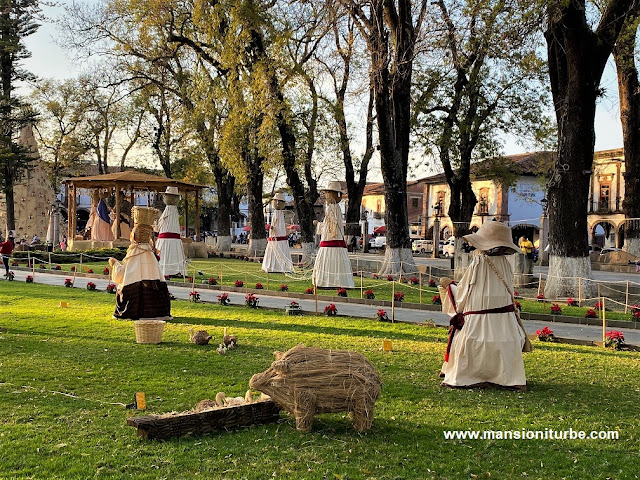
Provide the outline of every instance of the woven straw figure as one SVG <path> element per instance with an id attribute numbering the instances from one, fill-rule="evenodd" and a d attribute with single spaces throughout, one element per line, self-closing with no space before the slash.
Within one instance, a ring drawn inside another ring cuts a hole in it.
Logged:
<path id="1" fill-rule="evenodd" d="M 341 210 L 339 205 L 342 193 L 339 182 L 333 181 L 324 189 L 326 199 L 325 220 L 317 226 L 321 234 L 321 240 L 313 271 L 313 284 L 320 288 L 335 287 L 354 288 L 354 281 L 346 244 L 344 240 L 344 229 Z"/>
<path id="2" fill-rule="evenodd" d="M 310 432 L 314 415 L 318 413 L 333 413 L 346 411 L 350 413 L 356 431 L 364 431 L 371 427 L 373 419 L 374 405 L 381 391 L 381 379 L 371 363 L 362 355 L 356 352 L 327 350 L 299 345 L 284 353 L 275 352 L 276 359 L 268 370 L 252 376 L 249 387 L 269 395 L 280 407 L 295 415 L 297 430 Z"/>
<path id="3" fill-rule="evenodd" d="M 179 214 L 177 206 L 180 199 L 178 188 L 174 186 L 169 186 L 163 194 L 163 200 L 166 206 L 162 214 L 157 222 L 157 229 L 159 233 L 156 247 L 160 257 L 160 268 L 165 276 L 177 275 L 182 276 L 186 274 L 183 244 L 180 235 Z"/>
<path id="4" fill-rule="evenodd" d="M 98 241 L 113 241 L 114 237 L 111 229 L 109 211 L 104 199 L 107 194 L 103 193 L 102 196 L 99 190 L 95 189 L 92 193 L 91 209 L 90 216 L 86 226 L 86 229 L 91 231 L 91 240 Z"/>
<path id="5" fill-rule="evenodd" d="M 293 266 L 285 223 L 283 210 L 285 206 L 285 198 L 283 193 L 277 193 L 272 200 L 272 204 L 274 208 L 269 231 L 268 241 L 262 265 L 262 270 L 266 272 L 277 272 L 282 273 L 293 272 Z"/>
<path id="6" fill-rule="evenodd" d="M 132 212 L 134 226 L 130 235 L 131 244 L 128 249 L 125 257 L 121 263 L 114 258 L 109 258 L 109 263 L 112 268 L 111 277 L 113 282 L 117 284 L 116 307 L 114 317 L 118 318 L 164 320 L 171 319 L 170 310 L 170 297 L 165 280 L 155 256 L 152 244 L 152 225 L 159 214 L 156 209 L 144 207 L 133 207 Z"/>

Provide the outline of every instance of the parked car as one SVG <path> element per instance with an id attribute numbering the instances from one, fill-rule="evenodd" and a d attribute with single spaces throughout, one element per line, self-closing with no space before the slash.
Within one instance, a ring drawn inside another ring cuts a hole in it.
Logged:
<path id="1" fill-rule="evenodd" d="M 372 237 L 369 241 L 369 248 L 372 249 L 384 249 L 386 245 L 386 236 L 375 236 L 377 237 Z"/>
<path id="2" fill-rule="evenodd" d="M 602 249 L 599 245 L 589 245 L 589 253 L 599 253 Z"/>
<path id="3" fill-rule="evenodd" d="M 613 247 L 605 247 L 600 251 L 600 255 L 604 255 L 607 253 L 618 251 L 622 251 L 622 249 Z"/>
<path id="4" fill-rule="evenodd" d="M 450 236 L 442 245 L 442 252 L 445 257 L 451 257 L 454 255 L 455 247 L 455 238 L 454 236 Z"/>
<path id="5" fill-rule="evenodd" d="M 420 239 L 418 240 L 414 240 L 412 244 L 412 251 L 415 253 L 425 254 L 426 253 L 431 253 L 433 250 L 433 240 L 424 240 Z"/>

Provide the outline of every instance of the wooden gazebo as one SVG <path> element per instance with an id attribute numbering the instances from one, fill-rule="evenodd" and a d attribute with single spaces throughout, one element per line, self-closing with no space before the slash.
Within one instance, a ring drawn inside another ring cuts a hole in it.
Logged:
<path id="1" fill-rule="evenodd" d="M 199 224 L 200 204 L 200 190 L 206 186 L 176 180 L 169 178 L 129 170 L 121 172 L 92 176 L 66 178 L 62 182 L 68 186 L 68 236 L 70 240 L 75 238 L 76 228 L 77 188 L 96 189 L 113 189 L 115 193 L 115 207 L 117 231 L 120 232 L 120 198 L 119 191 L 128 190 L 131 194 L 131 204 L 135 205 L 134 191 L 140 191 L 162 193 L 168 185 L 177 187 L 184 200 L 185 222 L 185 234 L 188 234 L 189 193 L 194 192 L 195 196 L 195 226 L 196 238 L 200 240 Z"/>

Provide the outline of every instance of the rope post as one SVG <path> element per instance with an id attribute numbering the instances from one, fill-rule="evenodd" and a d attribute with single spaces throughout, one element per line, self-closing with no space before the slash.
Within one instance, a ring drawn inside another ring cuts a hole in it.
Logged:
<path id="1" fill-rule="evenodd" d="M 222 274 L 223 270 L 222 264 L 221 262 L 220 269 L 220 284 L 222 285 L 223 278 Z"/>
<path id="2" fill-rule="evenodd" d="M 195 272 L 194 275 L 192 277 L 192 291 L 195 291 Z"/>
<path id="3" fill-rule="evenodd" d="M 597 285 L 597 295 L 599 299 L 601 296 L 601 286 L 599 282 Z"/>
<path id="4" fill-rule="evenodd" d="M 30 255 L 30 251 L 28 251 L 28 263 L 27 267 L 29 267 L 31 264 Z"/>
<path id="5" fill-rule="evenodd" d="M 266 274 L 267 278 L 267 290 L 269 290 L 269 273 L 267 270 Z"/>
<path id="6" fill-rule="evenodd" d="M 541 291 L 542 281 L 542 273 L 540 273 L 539 276 L 538 284 L 538 288 L 537 295 L 540 295 Z"/>
<path id="7" fill-rule="evenodd" d="M 360 271 L 360 280 L 361 300 L 363 297 L 363 273 L 361 269 Z"/>
<path id="8" fill-rule="evenodd" d="M 402 283 L 402 262 L 400 262 L 400 267 L 399 282 Z"/>
<path id="9" fill-rule="evenodd" d="M 432 278 L 432 267 L 433 266 L 429 265 L 429 283 L 431 282 Z"/>
<path id="10" fill-rule="evenodd" d="M 602 337 L 603 347 L 605 347 L 606 337 L 606 314 L 605 297 L 600 297 L 601 308 L 602 316 Z"/>
<path id="11" fill-rule="evenodd" d="M 48 256 L 49 270 L 51 270 L 51 252 L 48 252 Z"/>
<path id="12" fill-rule="evenodd" d="M 76 276 L 77 272 L 77 268 L 75 268 L 75 263 L 74 265 L 74 269 L 72 283 L 72 287 L 74 287 L 75 283 Z"/>
<path id="13" fill-rule="evenodd" d="M 392 305 L 392 323 L 396 322 L 395 321 L 395 281 L 392 281 L 392 301 L 391 299 Z"/>
<path id="14" fill-rule="evenodd" d="M 629 298 L 629 282 L 627 279 L 626 284 L 625 305 L 624 313 L 627 314 L 628 310 Z"/>
<path id="15" fill-rule="evenodd" d="M 315 315 L 318 316 L 318 300 L 317 287 L 314 283 L 314 288 L 315 306 Z"/>
<path id="16" fill-rule="evenodd" d="M 419 272 L 419 303 L 422 304 L 422 272 Z"/>
<path id="17" fill-rule="evenodd" d="M 80 256 L 80 270 L 82 271 L 83 255 L 81 251 Z"/>
<path id="18" fill-rule="evenodd" d="M 579 278 L 578 293 L 578 304 L 579 308 L 581 306 L 582 296 L 582 278 Z"/>

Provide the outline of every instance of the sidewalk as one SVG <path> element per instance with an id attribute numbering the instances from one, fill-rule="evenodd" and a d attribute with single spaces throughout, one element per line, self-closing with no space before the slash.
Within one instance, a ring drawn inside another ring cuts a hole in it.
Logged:
<path id="1" fill-rule="evenodd" d="M 523 324 L 528 334 L 534 334 L 537 329 L 549 326 L 557 337 L 586 341 L 602 341 L 602 326 L 595 326 L 523 320 Z M 448 327 L 450 317 L 440 312 L 429 311 L 395 307 L 395 321 L 420 324 L 427 322 L 432 322 L 439 326 Z M 314 298 L 308 299 L 290 298 L 279 296 L 270 296 L 266 291 L 255 295 L 259 298 L 259 307 L 282 310 L 293 300 L 299 303 L 303 311 L 308 314 L 313 314 L 315 310 L 315 302 Z M 374 319 L 379 306 L 334 302 L 338 309 L 338 314 L 347 316 Z M 65 278 L 72 276 L 47 273 L 35 272 L 35 283 L 63 286 Z M 77 275 L 74 287 L 84 289 L 89 281 L 94 282 L 99 290 L 105 290 L 109 281 L 102 278 L 89 278 Z M 183 286 L 170 285 L 169 290 L 177 299 L 188 300 L 191 289 L 190 283 Z M 607 330 L 622 329 L 627 344 L 640 345 L 640 331 L 632 329 L 608 328 Z M 196 286 L 203 302 L 216 303 L 219 290 L 200 289 Z M 231 305 L 244 306 L 244 293 L 228 291 Z M 14 269 L 15 281 L 24 281 L 30 271 Z M 318 300 L 318 310 L 320 315 L 329 302 L 325 300 Z M 384 307 L 390 318 L 392 313 L 390 307 Z"/>

